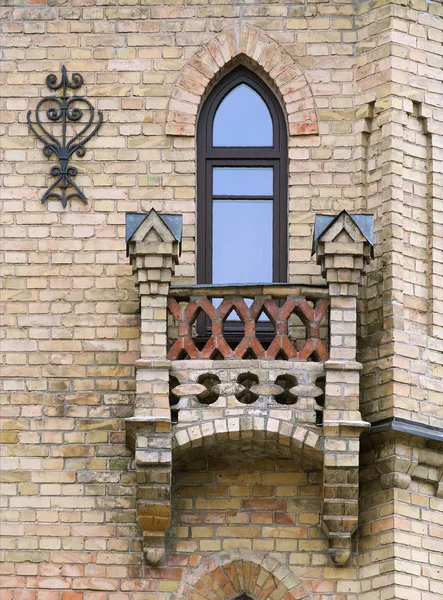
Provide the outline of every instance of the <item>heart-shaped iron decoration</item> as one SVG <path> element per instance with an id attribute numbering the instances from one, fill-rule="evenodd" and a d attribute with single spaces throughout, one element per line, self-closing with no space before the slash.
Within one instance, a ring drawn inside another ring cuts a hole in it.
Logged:
<path id="1" fill-rule="evenodd" d="M 78 169 L 73 166 L 68 166 L 69 161 L 74 154 L 81 158 L 86 154 L 85 144 L 97 133 L 103 122 L 103 115 L 101 111 L 96 111 L 90 102 L 86 98 L 78 96 L 68 96 L 67 89 L 79 89 L 83 84 L 83 77 L 78 73 L 74 73 L 69 81 L 65 66 L 63 66 L 61 78 L 58 83 L 56 74 L 49 74 L 46 79 L 46 86 L 54 91 L 62 89 L 62 97 L 50 96 L 42 98 L 38 103 L 32 120 L 32 111 L 28 111 L 27 118 L 30 129 L 44 145 L 43 150 L 44 155 L 48 157 L 55 155 L 59 161 L 59 165 L 54 165 L 49 172 L 55 179 L 43 196 L 41 202 L 43 203 L 50 198 L 60 200 L 65 208 L 69 200 L 76 197 L 86 204 L 87 202 L 85 195 L 72 179 L 78 174 Z M 68 194 L 69 189 L 73 190 Z"/>

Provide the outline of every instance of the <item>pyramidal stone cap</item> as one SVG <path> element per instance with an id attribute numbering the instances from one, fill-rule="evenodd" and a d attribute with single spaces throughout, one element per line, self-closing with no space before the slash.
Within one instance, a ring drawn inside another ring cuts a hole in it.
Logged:
<path id="1" fill-rule="evenodd" d="M 181 251 L 181 246 L 183 223 L 183 216 L 179 214 L 160 214 L 155 211 L 155 209 L 151 209 L 148 213 L 144 213 L 126 212 L 126 225 L 125 238 L 127 253 L 128 256 L 128 244 L 136 231 L 152 211 L 156 213 L 164 223 L 171 233 L 179 243 L 180 253 Z"/>
<path id="2" fill-rule="evenodd" d="M 315 219 L 312 249 L 312 254 L 316 253 L 318 239 L 344 214 L 348 215 L 358 228 L 362 234 L 371 246 L 371 257 L 374 258 L 374 216 L 371 214 L 351 214 L 344 210 L 336 215 L 316 214 Z"/>

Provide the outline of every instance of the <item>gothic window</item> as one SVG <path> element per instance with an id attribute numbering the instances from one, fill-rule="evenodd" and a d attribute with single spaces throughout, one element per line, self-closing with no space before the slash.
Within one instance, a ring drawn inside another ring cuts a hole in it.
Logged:
<path id="1" fill-rule="evenodd" d="M 244 67 L 238 67 L 217 84 L 204 103 L 198 121 L 197 144 L 198 177 L 197 184 L 197 278 L 199 283 L 212 283 L 216 284 L 235 283 L 285 282 L 287 278 L 287 134 L 283 113 L 276 97 L 261 79 Z"/>

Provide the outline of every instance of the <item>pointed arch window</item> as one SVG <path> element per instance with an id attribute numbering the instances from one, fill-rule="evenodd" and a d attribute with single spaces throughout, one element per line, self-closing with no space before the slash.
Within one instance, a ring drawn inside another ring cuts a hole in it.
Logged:
<path id="1" fill-rule="evenodd" d="M 261 79 L 244 67 L 238 67 L 217 84 L 204 103 L 199 117 L 197 133 L 197 283 L 210 284 L 287 282 L 287 130 L 282 110 L 276 97 Z"/>

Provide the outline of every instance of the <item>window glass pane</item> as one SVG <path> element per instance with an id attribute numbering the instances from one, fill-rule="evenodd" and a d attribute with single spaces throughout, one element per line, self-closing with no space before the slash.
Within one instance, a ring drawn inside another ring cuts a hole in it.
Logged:
<path id="1" fill-rule="evenodd" d="M 213 200 L 213 284 L 238 283 L 249 283 L 272 282 L 273 275 L 272 268 L 272 214 L 273 204 L 272 200 Z"/>
<path id="2" fill-rule="evenodd" d="M 213 167 L 213 194 L 218 195 L 239 196 L 243 195 L 250 196 L 273 196 L 273 171 L 272 167 L 263 168 L 233 167 Z"/>
<path id="3" fill-rule="evenodd" d="M 213 125 L 213 146 L 224 146 L 245 147 L 260 146 L 273 147 L 273 131 L 272 118 L 268 108 L 258 93 L 244 83 L 235 88 L 223 99 L 215 115 Z"/>

